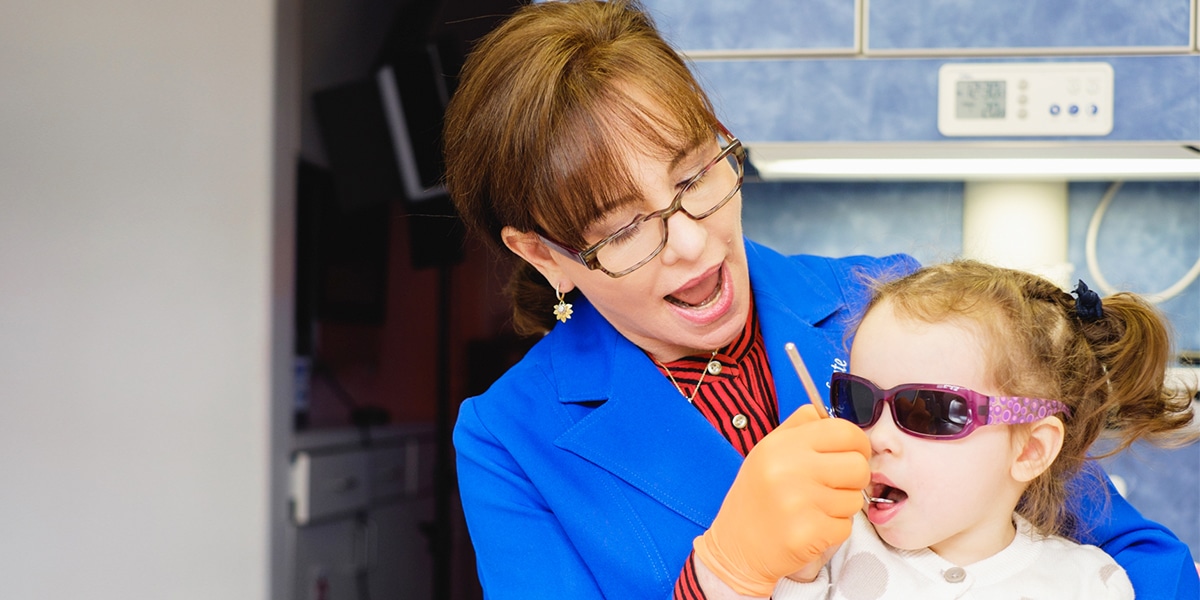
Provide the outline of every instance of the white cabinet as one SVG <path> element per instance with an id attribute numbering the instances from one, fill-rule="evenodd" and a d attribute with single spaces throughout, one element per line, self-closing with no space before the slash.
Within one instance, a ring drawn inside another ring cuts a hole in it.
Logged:
<path id="1" fill-rule="evenodd" d="M 292 523 L 286 543 L 291 564 L 294 600 L 431 599 L 433 560 L 423 529 L 434 519 L 433 479 L 434 439 L 431 427 L 406 426 L 371 432 L 369 443 L 365 443 L 357 431 L 300 433 L 293 453 L 291 475 Z"/>
<path id="2" fill-rule="evenodd" d="M 369 457 L 365 450 L 335 448 L 327 450 L 302 450 L 294 453 L 292 467 L 292 515 L 295 522 L 300 525 L 361 510 L 368 505 L 369 495 L 368 481 Z"/>

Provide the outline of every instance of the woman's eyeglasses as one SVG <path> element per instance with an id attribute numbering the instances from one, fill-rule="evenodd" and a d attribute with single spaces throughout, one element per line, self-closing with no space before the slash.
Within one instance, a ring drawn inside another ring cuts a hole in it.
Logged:
<path id="1" fill-rule="evenodd" d="M 593 270 L 599 270 L 614 278 L 623 276 L 639 268 L 657 256 L 666 245 L 668 237 L 668 219 L 680 210 L 694 220 L 701 220 L 716 212 L 728 203 L 739 190 L 743 182 L 745 151 L 740 142 L 721 126 L 717 136 L 721 149 L 719 154 L 698 173 L 685 183 L 667 208 L 649 214 L 635 216 L 631 222 L 584 250 L 577 250 L 544 235 L 538 234 L 544 243 Z"/>
<path id="2" fill-rule="evenodd" d="M 1061 401 L 1021 397 L 988 396 L 959 386 L 940 384 L 904 384 L 885 390 L 880 389 L 867 379 L 845 373 L 833 373 L 831 383 L 832 414 L 836 417 L 852 421 L 864 429 L 873 426 L 881 416 L 884 403 L 890 403 L 893 420 L 899 428 L 909 434 L 919 438 L 949 440 L 962 438 L 970 434 L 977 427 L 995 424 L 1017 424 L 1034 422 L 1044 417 L 1060 413 L 1070 414 L 1070 409 Z"/>

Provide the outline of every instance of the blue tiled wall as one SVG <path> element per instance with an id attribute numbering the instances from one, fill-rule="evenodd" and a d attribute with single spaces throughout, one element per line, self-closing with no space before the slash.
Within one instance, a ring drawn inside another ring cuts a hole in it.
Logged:
<path id="1" fill-rule="evenodd" d="M 924 263 L 948 260 L 962 251 L 963 184 L 959 183 L 836 183 L 772 182 L 744 184 L 743 224 L 747 235 L 782 252 L 838 256 L 858 254 L 883 255 L 901 252 L 910 254 Z"/>
<path id="2" fill-rule="evenodd" d="M 925 263 L 954 258 L 962 252 L 962 184 L 953 182 L 873 182 L 869 183 L 761 182 L 744 185 L 744 227 L 748 236 L 784 252 L 828 255 L 909 253 Z M 1096 260 L 1105 279 L 1117 289 L 1149 294 L 1161 291 L 1180 279 L 1200 257 L 1200 181 L 1179 182 L 1126 182 L 1106 212 L 1097 237 Z M 1088 225 L 1108 185 L 1103 183 L 1073 183 L 1069 185 L 1069 237 L 1068 256 L 1076 277 L 1093 281 L 1085 259 L 1085 239 Z M 1160 307 L 1172 321 L 1180 350 L 1200 350 L 1200 279 Z"/>
<path id="3" fill-rule="evenodd" d="M 775 60 L 704 60 L 693 63 L 697 74 L 730 130 L 748 143 L 767 141 L 933 141 L 947 139 L 937 130 L 937 71 L 946 62 L 1040 62 L 1048 58 L 960 59 L 876 59 L 827 58 Z M 1114 128 L 1109 135 L 1091 140 L 1200 140 L 1200 55 L 1157 56 L 1059 57 L 1054 61 L 1103 61 L 1114 69 Z"/>
<path id="4" fill-rule="evenodd" d="M 1184 276 L 1200 257 L 1200 181 L 1185 182 L 1125 182 L 1103 216 L 1097 238 L 1096 259 L 1101 275 L 1115 288 L 1149 294 L 1163 291 Z M 1070 187 L 1069 240 L 1068 255 L 1077 276 L 1086 280 L 1095 279 L 1090 273 L 1085 259 L 1085 241 L 1087 229 L 1108 185 L 1104 183 L 1072 183 Z M 1160 305 L 1174 326 L 1179 348 L 1183 350 L 1200 350 L 1200 280 L 1196 280 L 1176 297 Z"/>
<path id="5" fill-rule="evenodd" d="M 1190 41 L 1191 0 L 1007 0 L 995 3 L 977 0 L 873 0 L 865 5 L 870 14 L 856 15 L 855 0 L 745 0 L 738 2 L 697 2 L 693 0 L 644 0 L 644 4 L 671 40 L 683 51 L 762 50 L 858 51 L 854 39 L 862 18 L 867 32 L 863 53 L 914 50 L 1057 48 L 1186 48 Z"/>

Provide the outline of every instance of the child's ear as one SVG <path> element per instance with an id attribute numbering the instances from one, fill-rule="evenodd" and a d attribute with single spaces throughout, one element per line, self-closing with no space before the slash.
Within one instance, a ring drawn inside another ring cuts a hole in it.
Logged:
<path id="1" fill-rule="evenodd" d="M 1063 423 L 1057 417 L 1051 416 L 1042 419 L 1031 424 L 1016 459 L 1011 467 L 1011 474 L 1018 482 L 1027 482 L 1032 480 L 1049 468 L 1061 450 L 1065 431 Z"/>

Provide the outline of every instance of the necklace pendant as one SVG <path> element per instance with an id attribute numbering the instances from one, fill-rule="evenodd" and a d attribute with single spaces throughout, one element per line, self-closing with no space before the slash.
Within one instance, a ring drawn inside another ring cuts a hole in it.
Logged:
<path id="1" fill-rule="evenodd" d="M 686 393 L 676 380 L 669 367 L 659 361 L 651 355 L 651 359 L 663 369 L 672 383 L 684 398 L 691 404 L 697 396 L 707 374 L 717 375 L 722 371 L 722 365 L 715 358 L 719 350 L 719 348 L 712 351 L 709 361 L 704 370 L 700 372 L 700 376 L 690 396 Z"/>

